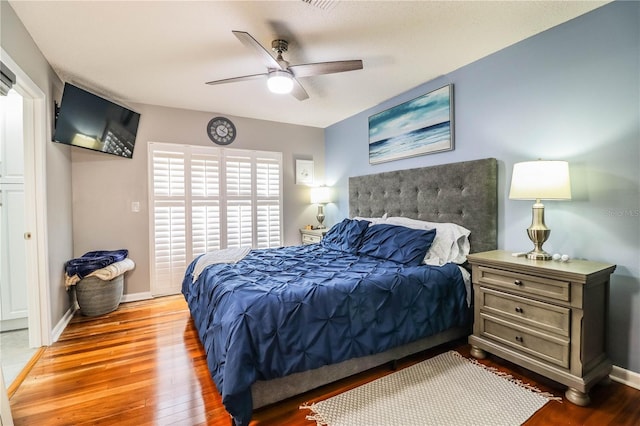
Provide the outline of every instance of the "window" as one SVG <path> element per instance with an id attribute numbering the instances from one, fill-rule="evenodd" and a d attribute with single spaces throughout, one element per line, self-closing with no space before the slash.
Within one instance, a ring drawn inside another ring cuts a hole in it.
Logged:
<path id="1" fill-rule="evenodd" d="M 196 257 L 206 252 L 227 247 L 243 247 L 261 248 L 278 247 L 282 245 L 282 153 L 159 143 L 150 142 L 149 147 L 149 191 L 151 251 L 151 286 L 153 295 L 179 293 L 186 266 Z"/>

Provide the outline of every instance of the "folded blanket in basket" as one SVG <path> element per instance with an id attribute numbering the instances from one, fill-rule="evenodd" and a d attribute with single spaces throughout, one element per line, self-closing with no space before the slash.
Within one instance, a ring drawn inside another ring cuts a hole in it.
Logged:
<path id="1" fill-rule="evenodd" d="M 124 260 L 128 255 L 128 250 L 124 249 L 119 250 L 109 251 L 94 251 L 85 253 L 83 256 L 68 261 L 65 265 L 65 274 L 70 277 L 77 275 L 81 279 L 85 277 L 90 273 L 94 271 L 105 267 L 113 263 Z"/>
<path id="2" fill-rule="evenodd" d="M 124 260 L 113 263 L 103 268 L 94 271 L 88 274 L 85 278 L 94 276 L 105 281 L 109 281 L 125 273 L 126 271 L 131 270 L 135 267 L 135 263 L 130 258 L 125 258 Z M 65 284 L 67 289 L 81 280 L 81 279 L 78 275 L 70 276 L 65 274 Z"/>

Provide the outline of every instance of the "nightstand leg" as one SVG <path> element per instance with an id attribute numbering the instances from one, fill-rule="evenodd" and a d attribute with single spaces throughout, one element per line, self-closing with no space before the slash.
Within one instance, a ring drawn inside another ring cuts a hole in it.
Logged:
<path id="1" fill-rule="evenodd" d="M 569 387 L 565 393 L 565 397 L 571 402 L 576 405 L 581 406 L 586 406 L 590 403 L 590 399 L 589 395 L 578 390 L 573 388 Z"/>
<path id="2" fill-rule="evenodd" d="M 480 348 L 476 346 L 472 345 L 471 347 L 470 354 L 477 359 L 485 359 L 487 356 L 487 352 Z"/>
<path id="3" fill-rule="evenodd" d="M 606 375 L 598 384 L 598 385 L 607 386 L 611 384 L 611 379 L 609 375 Z"/>

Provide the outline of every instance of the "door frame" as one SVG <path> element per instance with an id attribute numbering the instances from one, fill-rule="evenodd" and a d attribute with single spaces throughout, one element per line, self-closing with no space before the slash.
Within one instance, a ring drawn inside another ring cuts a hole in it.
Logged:
<path id="1" fill-rule="evenodd" d="M 24 179 L 25 197 L 25 225 L 32 238 L 26 240 L 28 313 L 29 343 L 31 347 L 46 346 L 52 344 L 50 307 L 47 222 L 46 169 L 46 150 L 48 118 L 45 94 L 10 56 L 5 50 L 0 48 L 3 62 L 16 74 L 16 82 L 13 87 L 23 98 L 24 157 L 25 161 Z"/>

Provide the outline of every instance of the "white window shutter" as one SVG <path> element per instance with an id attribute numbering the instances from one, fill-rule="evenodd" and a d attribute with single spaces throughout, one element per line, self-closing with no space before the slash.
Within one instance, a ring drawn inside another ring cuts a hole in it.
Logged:
<path id="1" fill-rule="evenodd" d="M 232 150 L 225 151 L 224 162 L 226 182 L 226 198 L 227 208 L 226 210 L 227 226 L 226 230 L 228 247 L 253 247 L 253 222 L 252 218 L 253 204 L 252 195 L 253 191 L 252 178 L 252 157 L 250 151 Z"/>
<path id="2" fill-rule="evenodd" d="M 227 208 L 227 247 L 252 247 L 252 236 L 253 232 L 252 209 L 251 202 L 239 200 L 237 201 L 228 201 Z"/>
<path id="3" fill-rule="evenodd" d="M 244 156 L 234 155 L 226 155 L 225 158 L 226 180 L 226 193 L 227 197 L 250 197 L 253 191 L 252 184 L 252 158 L 248 155 Z"/>
<path id="4" fill-rule="evenodd" d="M 154 251 L 155 269 L 156 273 L 155 280 L 158 289 L 170 290 L 180 285 L 187 265 L 186 246 L 186 235 L 185 212 L 184 205 L 167 205 L 162 202 L 158 202 L 154 209 L 154 219 L 156 232 L 155 237 Z M 164 290 L 158 293 L 163 294 Z"/>
<path id="5" fill-rule="evenodd" d="M 220 211 L 218 205 L 201 205 L 194 202 L 191 209 L 192 213 L 192 259 L 204 253 L 219 249 L 221 248 L 220 239 Z"/>
<path id="6" fill-rule="evenodd" d="M 184 196 L 185 190 L 184 183 L 185 179 L 184 175 L 185 165 L 184 153 L 179 153 L 167 151 L 155 151 L 152 158 L 153 164 L 153 182 L 152 189 L 155 197 Z"/>
<path id="7" fill-rule="evenodd" d="M 170 294 L 173 289 L 181 284 L 185 269 L 187 265 L 186 239 L 185 190 L 185 153 L 159 149 L 150 152 L 150 160 L 152 164 L 152 170 L 150 190 L 153 219 L 151 224 L 152 230 L 151 258 L 153 266 L 151 273 L 151 277 L 154 288 L 154 294 Z"/>
<path id="8" fill-rule="evenodd" d="M 279 247 L 281 244 L 281 237 L 280 220 L 281 216 L 280 211 L 280 206 L 277 204 L 263 204 L 257 206 L 257 215 L 258 219 L 257 228 L 257 248 L 262 248 Z"/>
<path id="9" fill-rule="evenodd" d="M 201 254 L 221 248 L 220 219 L 220 157 L 217 152 L 208 153 L 193 153 L 191 157 L 191 190 L 192 204 L 191 208 L 192 220 L 192 259 Z"/>
<path id="10" fill-rule="evenodd" d="M 149 196 L 151 231 L 151 288 L 154 295 L 179 293 L 186 268 L 191 261 L 203 253 L 227 247 L 244 247 L 263 248 L 282 246 L 282 153 L 158 143 L 149 143 L 150 192 Z"/>
<path id="11" fill-rule="evenodd" d="M 281 157 L 275 157 L 258 155 L 256 159 L 256 173 L 257 233 L 257 248 L 279 247 L 282 243 L 281 220 L 282 220 L 281 207 Z"/>

